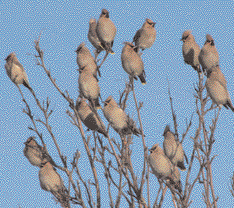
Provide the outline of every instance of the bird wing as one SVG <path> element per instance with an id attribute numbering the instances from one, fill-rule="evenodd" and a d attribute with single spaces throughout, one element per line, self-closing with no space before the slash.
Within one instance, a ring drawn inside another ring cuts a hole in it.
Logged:
<path id="1" fill-rule="evenodd" d="M 135 35 L 133 39 L 133 42 L 136 42 L 138 40 L 142 33 L 143 29 L 142 28 L 138 30 Z"/>

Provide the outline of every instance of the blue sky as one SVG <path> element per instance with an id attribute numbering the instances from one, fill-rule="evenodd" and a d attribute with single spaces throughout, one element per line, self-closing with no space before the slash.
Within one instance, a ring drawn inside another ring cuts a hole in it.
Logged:
<path id="1" fill-rule="evenodd" d="M 1 68 L 0 91 L 1 102 L 0 107 L 0 151 L 1 155 L 0 164 L 0 207 L 59 207 L 52 199 L 51 194 L 40 189 L 38 174 L 38 168 L 31 166 L 23 154 L 24 143 L 29 136 L 34 135 L 27 127 L 32 125 L 26 115 L 21 112 L 25 106 L 16 87 L 7 76 L 4 68 L 6 55 L 14 51 L 27 73 L 30 83 L 40 100 L 45 100 L 48 95 L 51 100 L 51 107 L 54 111 L 51 120 L 52 129 L 63 152 L 70 162 L 76 149 L 85 154 L 80 135 L 76 128 L 70 124 L 69 118 L 66 114 L 68 105 L 53 87 L 42 69 L 37 66 L 34 56 L 35 52 L 34 41 L 42 30 L 41 47 L 44 51 L 46 65 L 62 90 L 67 90 L 74 100 L 78 95 L 78 76 L 75 50 L 80 43 L 84 41 L 92 52 L 93 48 L 88 41 L 87 35 L 89 18 L 99 18 L 102 7 L 110 11 L 110 17 L 117 27 L 117 33 L 113 48 L 115 55 L 110 55 L 101 69 L 102 75 L 100 79 L 101 95 L 104 100 L 111 94 L 117 101 L 119 97 L 119 91 L 123 90 L 129 75 L 122 69 L 120 57 L 124 41 L 131 41 L 135 33 L 142 25 L 145 19 L 149 18 L 156 22 L 157 34 L 155 44 L 142 55 L 145 67 L 147 84 L 143 87 L 138 80 L 135 85 L 138 101 L 142 101 L 144 105 L 141 111 L 147 147 L 159 142 L 162 148 L 163 139 L 162 134 L 164 129 L 167 124 L 173 125 L 168 94 L 168 87 L 167 78 L 169 79 L 174 106 L 178 121 L 178 128 L 180 137 L 186 128 L 186 121 L 195 111 L 194 85 L 197 81 L 197 73 L 189 66 L 184 64 L 182 53 L 182 43 L 180 39 L 184 30 L 191 29 L 198 44 L 202 47 L 207 33 L 213 36 L 220 58 L 220 66 L 227 80 L 230 97 L 234 103 L 234 96 L 233 70 L 234 62 L 233 54 L 234 42 L 234 20 L 233 16 L 234 6 L 234 1 L 99 1 L 22 1 L 0 1 L 0 23 L 1 27 L 0 38 L 0 64 Z M 223 108 L 220 115 L 215 135 L 216 141 L 213 147 L 213 155 L 218 155 L 213 163 L 214 184 L 219 207 L 234 207 L 234 202 L 229 190 L 231 186 L 231 177 L 234 169 L 233 158 L 233 130 L 234 116 L 232 112 Z M 43 127 L 39 125 L 50 153 L 57 163 L 61 164 L 59 157 L 49 135 Z M 193 144 L 190 138 L 194 133 L 197 126 L 197 116 L 194 114 L 192 127 L 184 142 L 185 153 L 190 156 Z M 202 186 L 196 185 L 192 198 L 193 202 L 191 207 L 205 207 L 201 196 Z M 35 105 L 33 97 L 25 87 L 21 88 L 36 117 L 44 118 Z M 140 139 L 135 138 L 133 146 L 135 164 L 140 160 L 142 145 Z M 137 114 L 134 108 L 134 102 L 131 94 L 128 103 L 127 112 L 136 120 Z M 80 162 L 82 172 L 87 173 L 84 156 Z M 164 203 L 164 207 L 168 207 L 171 202 L 169 191 Z M 157 187 L 157 180 L 152 174 L 150 184 Z M 213 112 L 207 116 L 208 126 L 211 122 Z M 182 172 L 181 177 L 184 186 L 186 173 Z M 141 175 L 141 166 L 137 167 L 136 174 Z M 111 129 L 111 134 L 117 137 L 116 133 Z M 194 168 L 198 168 L 195 164 Z"/>

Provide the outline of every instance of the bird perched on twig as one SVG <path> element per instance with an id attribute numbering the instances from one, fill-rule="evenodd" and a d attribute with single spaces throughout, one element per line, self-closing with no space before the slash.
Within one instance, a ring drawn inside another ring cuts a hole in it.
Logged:
<path id="1" fill-rule="evenodd" d="M 96 30 L 98 38 L 101 42 L 103 48 L 109 53 L 114 54 L 114 52 L 112 49 L 116 32 L 117 31 L 115 26 L 113 22 L 111 21 L 109 17 L 109 13 L 106 9 L 102 9 L 101 15 L 100 16 L 98 20 Z"/>
<path id="2" fill-rule="evenodd" d="M 91 43 L 95 48 L 97 50 L 96 53 L 98 54 L 105 49 L 103 47 L 101 43 L 101 42 L 98 37 L 97 34 L 96 30 L 97 24 L 96 19 L 90 19 L 89 24 L 88 38 Z"/>
<path id="3" fill-rule="evenodd" d="M 61 177 L 57 172 L 50 162 L 46 161 L 44 161 L 41 166 L 40 170 L 39 171 L 39 177 L 40 185 L 43 190 L 51 192 L 61 204 L 63 207 L 70 208 L 70 206 L 68 192 L 65 186 Z"/>
<path id="4" fill-rule="evenodd" d="M 27 75 L 23 67 L 17 58 L 15 53 L 13 52 L 14 53 L 10 53 L 5 60 L 6 60 L 5 68 L 8 76 L 12 81 L 12 82 L 18 86 L 21 84 L 22 84 L 26 87 L 31 91 L 32 91 L 32 88 L 30 86 Z"/>
<path id="5" fill-rule="evenodd" d="M 207 34 L 206 36 L 206 40 L 204 44 L 204 45 L 201 50 L 198 58 L 204 72 L 207 68 L 207 70 L 219 65 L 219 55 L 215 46 L 214 41 L 214 40 L 211 35 Z"/>
<path id="6" fill-rule="evenodd" d="M 76 107 L 78 114 L 82 121 L 85 125 L 87 128 L 92 130 L 97 131 L 102 134 L 106 137 L 108 137 L 107 134 L 107 130 L 106 132 L 105 126 L 102 121 L 98 119 L 97 115 L 93 112 L 89 105 L 87 104 L 86 99 L 83 98 L 78 101 L 77 102 Z"/>
<path id="7" fill-rule="evenodd" d="M 77 54 L 77 58 L 76 60 L 79 67 L 79 69 L 81 69 L 85 67 L 91 72 L 96 79 L 97 79 L 97 72 L 99 72 L 99 77 L 100 75 L 100 73 L 96 62 L 94 58 L 87 47 L 86 47 L 84 42 L 82 42 L 78 47 L 76 51 L 75 51 Z"/>
<path id="8" fill-rule="evenodd" d="M 162 149 L 159 145 L 160 144 L 156 144 L 150 149 L 149 162 L 150 166 L 153 173 L 158 179 L 166 180 L 170 180 L 170 184 L 173 185 L 175 185 L 175 188 L 179 190 L 180 192 L 182 191 L 180 179 L 180 174 L 173 165 L 169 159 L 164 153 Z"/>
<path id="9" fill-rule="evenodd" d="M 181 143 L 180 142 L 175 140 L 175 135 L 170 131 L 170 127 L 167 125 L 165 128 L 163 136 L 164 136 L 164 140 L 163 144 L 164 150 L 165 155 L 169 158 L 171 162 L 182 170 L 186 170 L 184 163 L 185 154 Z"/>
<path id="10" fill-rule="evenodd" d="M 140 129 L 137 128 L 134 121 L 121 109 L 111 95 L 105 101 L 104 107 L 103 111 L 104 115 L 114 130 L 122 136 L 130 134 L 133 134 L 137 136 L 142 133 Z"/>
<path id="11" fill-rule="evenodd" d="M 191 30 L 186 30 L 182 35 L 182 37 L 181 41 L 183 41 L 182 52 L 183 52 L 184 62 L 187 64 L 191 65 L 197 72 L 201 72 L 200 65 L 198 58 L 200 52 L 200 48 L 198 44 L 197 44 L 193 35 L 192 36 Z"/>
<path id="12" fill-rule="evenodd" d="M 133 39 L 133 42 L 135 42 L 136 50 L 138 53 L 140 49 L 145 50 L 146 48 L 150 48 L 154 43 L 156 38 L 156 32 L 155 25 L 156 23 L 152 21 L 153 20 L 147 18 L 144 23 L 142 27 L 137 31 Z"/>
<path id="13" fill-rule="evenodd" d="M 125 71 L 130 75 L 134 76 L 135 79 L 137 79 L 136 77 L 137 75 L 140 79 L 142 84 L 146 84 L 145 76 L 144 65 L 140 55 L 134 50 L 134 46 L 135 47 L 132 43 L 128 42 L 124 42 L 125 46 L 123 47 L 121 56 L 122 66 Z"/>
<path id="14" fill-rule="evenodd" d="M 207 77 L 206 84 L 205 84 L 208 94 L 211 98 L 213 102 L 214 103 L 218 105 L 222 105 L 226 108 L 228 109 L 229 107 L 234 113 L 234 107 L 231 101 L 229 93 L 227 87 L 227 82 L 219 66 L 215 66 L 207 70 Z"/>
<path id="15" fill-rule="evenodd" d="M 40 167 L 42 163 L 42 161 L 48 161 L 54 165 L 55 165 L 54 161 L 52 159 L 44 149 L 45 148 L 41 146 L 36 142 L 35 137 L 29 137 L 25 143 L 25 147 L 23 151 L 25 156 L 33 166 L 37 166 Z"/>
<path id="16" fill-rule="evenodd" d="M 33 166 L 37 166 L 40 167 L 44 157 L 43 154 L 43 147 L 38 144 L 35 139 L 35 137 L 29 137 L 25 143 L 25 147 L 23 151 L 25 156 Z"/>
<path id="17" fill-rule="evenodd" d="M 80 73 L 78 81 L 80 93 L 81 97 L 84 97 L 90 101 L 93 106 L 99 109 L 101 108 L 99 101 L 100 93 L 100 88 L 97 80 L 90 71 L 88 67 L 89 66 L 87 66 L 82 69 L 79 70 Z"/>

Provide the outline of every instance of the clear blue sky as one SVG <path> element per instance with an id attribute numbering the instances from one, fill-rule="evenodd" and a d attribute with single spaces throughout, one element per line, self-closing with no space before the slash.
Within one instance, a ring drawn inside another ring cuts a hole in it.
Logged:
<path id="1" fill-rule="evenodd" d="M 198 44 L 202 46 L 205 41 L 205 36 L 208 32 L 213 36 L 220 58 L 220 66 L 227 80 L 229 90 L 232 101 L 234 102 L 234 85 L 233 81 L 234 73 L 234 56 L 233 52 L 234 44 L 234 20 L 233 16 L 234 6 L 234 1 L 163 1 L 97 1 L 93 2 L 89 1 L 32 1 L 23 0 L 19 1 L 0 1 L 0 46 L 1 50 L 0 57 L 1 72 L 0 87 L 0 119 L 0 207 L 59 207 L 52 199 L 51 194 L 40 189 L 38 175 L 38 168 L 30 165 L 23 155 L 24 143 L 29 136 L 34 135 L 27 127 L 31 125 L 28 117 L 21 111 L 25 106 L 16 87 L 7 76 L 4 68 L 6 55 L 14 51 L 27 72 L 30 83 L 41 101 L 48 96 L 51 100 L 51 106 L 54 112 L 51 118 L 52 129 L 63 152 L 68 157 L 68 161 L 72 160 L 73 154 L 77 148 L 85 154 L 79 132 L 70 124 L 69 119 L 65 112 L 69 107 L 49 81 L 43 70 L 37 66 L 33 55 L 35 54 L 34 41 L 42 30 L 41 47 L 44 51 L 46 64 L 62 90 L 67 89 L 75 100 L 78 95 L 78 76 L 75 50 L 80 43 L 84 41 L 92 52 L 93 48 L 87 38 L 89 18 L 98 18 L 103 7 L 110 11 L 110 17 L 117 27 L 117 33 L 113 48 L 115 55 L 110 55 L 101 69 L 102 75 L 100 82 L 102 99 L 106 99 L 111 93 L 115 99 L 119 99 L 119 90 L 123 90 L 128 76 L 122 68 L 120 56 L 124 41 L 131 41 L 135 33 L 142 25 L 145 19 L 149 18 L 156 22 L 157 37 L 155 43 L 151 49 L 145 50 L 142 57 L 145 65 L 147 83 L 144 87 L 137 81 L 136 85 L 138 100 L 143 102 L 144 106 L 141 111 L 147 146 L 151 147 L 154 143 L 158 143 L 162 146 L 163 139 L 162 134 L 166 124 L 173 125 L 168 94 L 167 77 L 170 82 L 175 111 L 177 115 L 180 137 L 186 128 L 186 121 L 195 111 L 194 85 L 197 81 L 197 73 L 189 66 L 184 64 L 182 53 L 182 43 L 180 39 L 184 30 L 191 29 Z M 234 169 L 233 132 L 234 115 L 230 110 L 222 109 L 215 134 L 216 141 L 213 147 L 213 155 L 218 155 L 213 163 L 213 171 L 215 191 L 219 198 L 218 207 L 234 207 L 234 202 L 229 190 L 231 186 L 231 177 Z M 44 128 L 40 126 L 49 151 L 56 162 L 61 163 L 52 140 Z M 197 123 L 195 114 L 192 128 L 184 142 L 185 153 L 190 156 L 193 144 L 190 138 L 194 133 Z M 22 87 L 23 92 L 31 106 L 36 118 L 43 118 L 37 107 L 33 98 L 27 89 Z M 194 190 L 192 207 L 204 207 L 201 196 L 201 186 L 197 184 Z M 134 107 L 132 96 L 130 96 L 127 111 L 136 121 L 137 117 Z M 140 160 L 137 153 L 141 147 L 141 140 L 134 138 L 133 150 L 136 160 Z M 80 166 L 83 173 L 87 173 L 85 166 L 85 159 L 82 157 Z M 151 185 L 157 187 L 157 180 L 151 175 Z M 164 207 L 171 203 L 168 191 L 168 197 L 165 198 Z M 184 185 L 186 173 L 182 173 L 182 184 Z M 139 176 L 141 173 L 141 167 L 135 171 Z M 209 122 L 212 117 L 206 117 Z M 117 134 L 111 130 L 113 136 Z"/>

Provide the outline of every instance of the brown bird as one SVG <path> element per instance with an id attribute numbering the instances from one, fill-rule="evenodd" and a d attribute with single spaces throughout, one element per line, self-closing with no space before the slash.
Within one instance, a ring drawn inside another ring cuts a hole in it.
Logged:
<path id="1" fill-rule="evenodd" d="M 206 40 L 203 47 L 202 48 L 199 55 L 199 61 L 202 67 L 203 71 L 205 71 L 205 69 L 211 69 L 211 68 L 216 66 L 219 65 L 219 55 L 215 46 L 214 41 L 214 40 L 211 35 L 207 34 L 206 36 Z"/>
<path id="2" fill-rule="evenodd" d="M 132 43 L 128 42 L 124 42 L 125 46 L 123 47 L 121 56 L 122 66 L 125 71 L 130 75 L 134 76 L 135 79 L 137 79 L 136 76 L 137 76 L 140 78 L 141 82 L 143 85 L 146 84 L 145 76 L 144 65 L 140 55 L 134 50 L 134 46 L 135 47 Z"/>
<path id="3" fill-rule="evenodd" d="M 98 70 L 97 64 L 90 52 L 88 48 L 86 47 L 84 42 L 82 42 L 78 47 L 76 51 L 77 55 L 77 63 L 79 67 L 79 69 L 84 69 L 82 68 L 87 67 L 86 69 L 90 71 L 94 76 L 96 78 L 97 78 L 97 74 Z"/>
<path id="4" fill-rule="evenodd" d="M 200 48 L 198 44 L 196 42 L 194 37 L 191 33 L 191 30 L 187 30 L 183 33 L 181 41 L 183 41 L 182 52 L 183 52 L 184 62 L 187 64 L 191 65 L 197 72 L 201 72 L 200 65 L 198 58 L 200 52 Z"/>
<path id="5" fill-rule="evenodd" d="M 149 159 L 149 163 L 151 167 L 153 174 L 159 179 L 171 179 L 172 181 L 171 175 L 173 170 L 173 166 L 171 162 L 167 156 L 164 153 L 162 149 L 159 145 L 160 144 L 156 144 L 149 150 L 150 152 Z"/>
<path id="6" fill-rule="evenodd" d="M 89 67 L 84 67 L 84 68 L 79 70 L 80 73 L 78 81 L 81 97 L 84 97 L 89 100 L 92 104 L 94 106 L 99 109 L 101 108 L 99 101 L 100 93 L 100 87 L 99 87 L 97 79 L 95 78 L 88 68 Z"/>
<path id="7" fill-rule="evenodd" d="M 206 84 L 205 84 L 208 94 L 211 98 L 213 102 L 214 103 L 218 105 L 222 105 L 226 108 L 228 109 L 229 107 L 234 113 L 234 108 L 231 101 L 229 93 L 227 89 L 227 83 L 225 78 L 219 66 L 216 66 L 212 68 L 208 70 L 207 71 L 207 77 Z"/>
<path id="8" fill-rule="evenodd" d="M 39 175 L 40 185 L 43 190 L 51 192 L 57 199 L 61 204 L 62 206 L 67 208 L 67 207 L 71 208 L 70 207 L 68 192 L 65 186 L 61 177 L 57 172 L 50 162 L 46 161 L 44 162 L 43 162 L 39 171 Z"/>
<path id="9" fill-rule="evenodd" d="M 25 156 L 33 166 L 37 166 L 40 167 L 42 162 L 45 157 L 43 154 L 43 147 L 38 144 L 35 139 L 35 137 L 29 137 L 25 143 L 25 147 L 23 151 Z"/>
<path id="10" fill-rule="evenodd" d="M 182 190 L 182 184 L 180 179 L 181 177 L 180 178 L 180 173 L 179 169 L 175 166 L 174 165 L 173 170 L 171 174 L 170 180 L 170 184 L 174 186 L 176 190 L 177 189 L 181 194 Z"/>
<path id="11" fill-rule="evenodd" d="M 165 128 L 163 136 L 164 136 L 164 140 L 163 144 L 164 150 L 165 155 L 169 158 L 172 163 L 177 166 L 182 170 L 186 170 L 186 168 L 184 164 L 184 158 L 185 156 L 183 148 L 181 143 L 180 142 L 175 140 L 175 138 L 174 134 L 170 131 L 170 127 L 167 125 Z"/>
<path id="12" fill-rule="evenodd" d="M 23 151 L 25 156 L 33 166 L 37 166 L 40 167 L 42 163 L 42 161 L 48 161 L 54 165 L 56 165 L 48 153 L 47 154 L 43 147 L 38 144 L 35 139 L 35 137 L 29 137 L 25 143 L 25 147 Z"/>
<path id="13" fill-rule="evenodd" d="M 12 81 L 12 82 L 18 86 L 21 84 L 22 84 L 26 87 L 31 91 L 33 89 L 30 86 L 27 75 L 23 67 L 18 60 L 15 53 L 13 52 L 14 53 L 10 53 L 5 60 L 6 60 L 5 68 L 8 76 Z"/>
<path id="14" fill-rule="evenodd" d="M 149 48 L 154 44 L 156 37 L 156 32 L 155 25 L 156 23 L 151 20 L 147 18 L 144 23 L 142 27 L 137 31 L 133 39 L 133 42 L 135 42 L 135 46 L 137 47 L 137 52 L 139 52 L 139 49 L 142 49 L 142 51 L 147 48 Z"/>
<path id="15" fill-rule="evenodd" d="M 122 136 L 130 134 L 133 134 L 137 136 L 142 133 L 140 129 L 137 128 L 134 121 L 121 109 L 111 95 L 105 101 L 103 112 L 105 117 L 108 121 L 114 130 Z"/>
<path id="16" fill-rule="evenodd" d="M 77 102 L 76 107 L 78 114 L 82 121 L 85 125 L 87 128 L 92 130 L 97 131 L 102 134 L 106 137 L 108 137 L 107 132 L 105 128 L 105 126 L 101 120 L 99 120 L 95 113 L 92 110 L 88 104 L 87 104 L 85 99 L 83 98 L 78 101 Z"/>
<path id="17" fill-rule="evenodd" d="M 96 19 L 90 19 L 89 24 L 88 38 L 91 43 L 96 49 L 97 50 L 97 54 L 98 54 L 102 51 L 105 49 L 103 48 L 101 42 L 98 37 L 97 35 L 96 28 L 97 26 Z"/>
<path id="18" fill-rule="evenodd" d="M 98 38 L 101 42 L 103 48 L 109 53 L 114 54 L 114 53 L 112 49 L 116 32 L 117 31 L 115 26 L 113 22 L 111 21 L 109 17 L 109 13 L 106 9 L 102 9 L 102 12 L 98 21 L 97 24 L 96 30 Z"/>
<path id="19" fill-rule="evenodd" d="M 169 159 L 164 153 L 162 149 L 159 145 L 160 144 L 156 144 L 149 150 L 150 152 L 149 159 L 149 163 L 151 167 L 151 169 L 154 175 L 159 179 L 165 180 L 169 180 L 171 185 L 172 185 L 181 192 L 182 192 L 182 187 L 180 179 L 180 173 L 178 169 L 174 166 L 173 165 Z"/>

